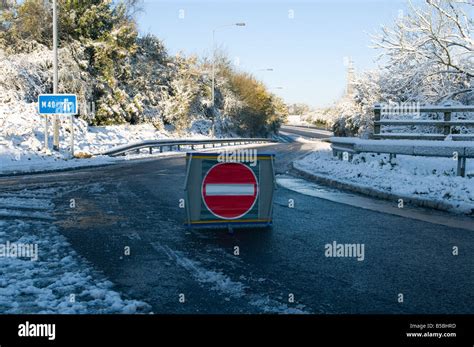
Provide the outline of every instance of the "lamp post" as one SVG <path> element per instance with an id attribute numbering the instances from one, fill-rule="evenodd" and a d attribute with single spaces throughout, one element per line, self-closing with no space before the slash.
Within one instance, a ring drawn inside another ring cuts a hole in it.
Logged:
<path id="1" fill-rule="evenodd" d="M 53 94 L 58 94 L 58 43 L 57 12 L 57 0 L 53 0 Z M 59 151 L 59 123 L 58 116 L 54 116 L 53 121 L 53 150 Z"/>
<path id="2" fill-rule="evenodd" d="M 211 100 L 212 109 L 213 113 L 214 113 L 215 100 L 215 62 L 216 58 L 215 53 L 215 32 L 218 30 L 223 28 L 235 26 L 242 27 L 246 25 L 244 22 L 237 22 L 239 23 L 235 23 L 221 26 L 217 27 L 212 30 L 212 48 L 213 52 L 212 57 L 212 85 L 211 89 L 212 97 L 211 95 L 212 101 Z M 214 137 L 215 131 L 215 119 L 214 114 L 213 114 L 212 125 L 212 134 Z"/>

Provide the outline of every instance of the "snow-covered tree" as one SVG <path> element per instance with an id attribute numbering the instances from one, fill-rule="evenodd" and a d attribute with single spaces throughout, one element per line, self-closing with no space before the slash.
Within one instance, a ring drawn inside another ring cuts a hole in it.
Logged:
<path id="1" fill-rule="evenodd" d="M 474 10 L 474 3 L 460 0 L 427 0 L 423 6 L 417 8 L 409 2 L 409 11 L 395 21 L 393 25 L 383 26 L 378 34 L 373 35 L 373 47 L 380 50 L 381 65 L 377 70 L 359 73 L 354 82 L 353 95 L 344 97 L 326 112 L 336 118 L 333 123 L 335 134 L 342 136 L 364 135 L 372 130 L 373 104 L 378 103 L 391 103 L 418 102 L 422 104 L 474 104 L 473 80 L 474 68 L 473 17 L 468 15 Z"/>
<path id="2" fill-rule="evenodd" d="M 205 114 L 206 103 L 204 97 L 207 88 L 202 81 L 202 75 L 197 64 L 197 57 L 191 57 L 187 58 L 177 54 L 173 61 L 173 71 L 170 84 L 160 104 L 162 108 L 164 123 L 173 125 L 175 129 L 181 132 L 185 131 L 192 125 L 192 121 L 201 117 Z"/>
<path id="3" fill-rule="evenodd" d="M 152 35 L 139 36 L 133 16 L 138 7 L 139 0 L 84 0 L 80 1 L 58 0 L 59 14 L 59 92 L 77 93 L 80 104 L 93 106 L 80 109 L 80 116 L 90 124 L 97 125 L 150 122 L 160 128 L 166 125 L 180 132 L 188 131 L 196 122 L 200 122 L 199 130 L 206 131 L 213 119 L 218 119 L 221 131 L 263 135 L 278 126 L 284 114 L 280 101 L 269 94 L 264 85 L 252 78 L 247 80 L 248 89 L 236 88 L 236 82 L 241 74 L 235 70 L 225 54 L 216 54 L 216 74 L 215 103 L 211 103 L 210 63 L 206 61 L 199 63 L 195 57 L 169 56 L 161 41 Z M 22 100 L 34 103 L 39 93 L 52 93 L 52 54 L 51 1 L 26 0 L 21 2 L 4 0 L 0 15 L 0 74 L 1 101 Z M 239 113 L 243 110 L 252 111 Z"/>
<path id="4" fill-rule="evenodd" d="M 374 47 L 382 50 L 382 56 L 386 61 L 384 68 L 388 71 L 384 73 L 391 78 L 383 78 L 383 85 L 398 101 L 416 101 L 437 103 L 452 99 L 458 100 L 464 103 L 472 103 L 474 96 L 472 82 L 474 75 L 474 61 L 473 18 L 466 13 L 474 11 L 474 3 L 469 1 L 455 0 L 428 0 L 424 7 L 416 7 L 409 2 L 410 11 L 398 19 L 393 26 L 383 26 L 380 33 L 374 36 Z"/>

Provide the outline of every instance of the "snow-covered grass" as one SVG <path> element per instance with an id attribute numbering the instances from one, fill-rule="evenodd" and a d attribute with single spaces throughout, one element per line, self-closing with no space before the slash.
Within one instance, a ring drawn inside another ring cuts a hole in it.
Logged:
<path id="1" fill-rule="evenodd" d="M 7 245 L 33 245 L 37 248 L 36 257 L 17 257 L 12 253 L 3 251 L 0 260 L 0 313 L 28 314 L 33 313 L 132 313 L 149 312 L 150 306 L 144 302 L 124 299 L 113 288 L 113 284 L 100 273 L 93 269 L 90 264 L 75 252 L 65 238 L 57 231 L 57 227 L 50 221 L 54 219 L 51 213 L 55 207 L 51 200 L 56 191 L 49 189 L 38 189 L 34 191 L 21 191 L 13 193 L 3 193 L 0 207 L 5 207 L 5 213 L 0 223 L 0 244 L 4 250 Z M 30 198 L 32 193 L 36 198 Z"/>
<path id="2" fill-rule="evenodd" d="M 388 155 L 366 154 L 356 154 L 351 162 L 339 160 L 332 156 L 330 144 L 323 142 L 315 142 L 314 151 L 302 159 L 294 163 L 296 168 L 316 175 L 326 177 L 340 181 L 370 188 L 403 196 L 409 196 L 445 202 L 453 205 L 455 211 L 466 213 L 474 212 L 474 178 L 456 176 L 456 161 L 449 158 L 436 158 L 407 156 L 399 155 L 390 163 Z M 474 160 L 467 160 L 467 173 L 472 172 L 474 168 Z"/>
<path id="3" fill-rule="evenodd" d="M 90 159 L 79 159 L 70 157 L 70 125 L 68 117 L 61 117 L 60 136 L 60 152 L 44 151 L 44 118 L 37 113 L 37 103 L 25 103 L 21 101 L 17 102 L 0 103 L 0 174 L 5 173 L 39 171 L 81 166 L 95 165 L 113 162 L 118 159 L 106 157 L 98 157 Z M 177 138 L 176 134 L 164 130 L 160 131 L 150 124 L 105 126 L 101 127 L 90 127 L 82 119 L 75 119 L 74 134 L 76 155 L 91 154 L 97 154 L 116 146 L 147 140 L 170 138 Z M 199 139 L 205 138 L 198 126 L 194 126 L 192 131 L 180 137 Z M 49 142 L 50 148 L 52 143 L 52 125 L 49 124 Z"/>

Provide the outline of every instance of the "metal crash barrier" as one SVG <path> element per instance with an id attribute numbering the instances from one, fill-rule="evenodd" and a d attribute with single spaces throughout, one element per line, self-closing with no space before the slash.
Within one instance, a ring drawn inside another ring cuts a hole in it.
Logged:
<path id="1" fill-rule="evenodd" d="M 272 225 L 272 212 L 275 184 L 274 162 L 275 154 L 262 154 L 235 156 L 224 153 L 187 153 L 186 160 L 186 176 L 184 188 L 185 192 L 186 223 L 188 227 L 226 227 L 230 229 L 234 227 L 249 226 L 253 227 L 258 226 L 266 227 Z"/>

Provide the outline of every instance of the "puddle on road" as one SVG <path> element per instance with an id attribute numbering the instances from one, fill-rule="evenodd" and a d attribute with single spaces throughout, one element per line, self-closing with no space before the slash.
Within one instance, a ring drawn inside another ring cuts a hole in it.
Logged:
<path id="1" fill-rule="evenodd" d="M 303 179 L 285 175 L 277 175 L 276 180 L 278 185 L 284 188 L 301 194 L 361 208 L 370 210 L 399 216 L 455 228 L 459 228 L 474 231 L 474 226 L 473 219 L 467 216 L 452 214 L 445 212 L 406 206 L 402 209 L 397 207 L 397 202 L 392 202 L 349 193 L 310 182 Z"/>

